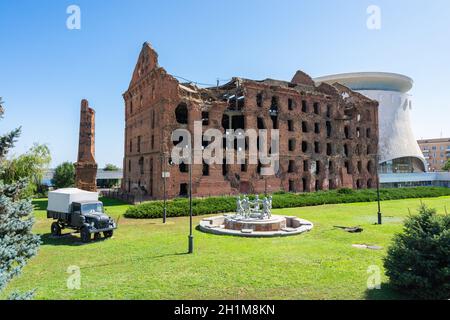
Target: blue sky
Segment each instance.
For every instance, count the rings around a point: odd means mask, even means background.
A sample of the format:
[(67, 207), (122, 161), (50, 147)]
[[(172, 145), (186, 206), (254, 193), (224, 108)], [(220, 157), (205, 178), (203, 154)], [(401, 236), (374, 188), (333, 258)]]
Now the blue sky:
[[(417, 138), (450, 136), (450, 92), (448, 85), (450, 46), (450, 1), (393, 0), (240, 0), (177, 0), (156, 1), (146, 0), (0, 0), (0, 95), (5, 100), (6, 116), (0, 123), (0, 133), (21, 125), (24, 132), (14, 152), (21, 153), (35, 142), (46, 143), (51, 147), (54, 165), (64, 161), (76, 161), (78, 132), (79, 106), (81, 98), (88, 99), (97, 112), (96, 150), (97, 160), (102, 167), (106, 163), (122, 164), (123, 148), (124, 113), (122, 93), (126, 90), (143, 41), (150, 41), (159, 54), (160, 64), (170, 73), (203, 83), (215, 83), (217, 78), (226, 79), (236, 76), (258, 79), (267, 78), (290, 80), (297, 69), (301, 69), (314, 77), (334, 73), (360, 71), (381, 71), (403, 73), (415, 79), (413, 119), (413, 128)], [(365, 26), (368, 16), (366, 12), (368, 5), (379, 5), (382, 15), (382, 30), (370, 30)], [(67, 7), (74, 4), (81, 8), (81, 30), (66, 29)]]

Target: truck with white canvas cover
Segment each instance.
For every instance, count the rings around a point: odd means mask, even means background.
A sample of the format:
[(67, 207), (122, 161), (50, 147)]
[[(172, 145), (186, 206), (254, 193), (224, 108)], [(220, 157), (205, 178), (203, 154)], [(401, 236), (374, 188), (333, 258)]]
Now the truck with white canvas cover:
[(98, 197), (98, 193), (94, 192), (89, 192), (74, 188), (67, 188), (49, 192), (48, 198), (47, 217), (56, 221), (52, 223), (51, 230), (53, 236), (60, 236), (63, 229), (67, 228), (75, 230), (80, 233), (83, 242), (87, 242), (91, 240), (91, 235), (94, 234), (94, 238), (98, 239), (103, 232), (105, 238), (109, 238), (113, 236), (113, 230), (117, 228), (116, 224), (113, 219), (106, 215), (103, 208), (103, 204)]

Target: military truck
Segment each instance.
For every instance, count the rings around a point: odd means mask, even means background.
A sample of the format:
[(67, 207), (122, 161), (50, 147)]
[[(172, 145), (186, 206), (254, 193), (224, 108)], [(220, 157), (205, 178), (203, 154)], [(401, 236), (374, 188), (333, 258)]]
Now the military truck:
[(105, 238), (109, 238), (113, 236), (113, 232), (117, 227), (115, 221), (105, 214), (102, 202), (98, 198), (98, 193), (94, 192), (89, 192), (74, 188), (67, 188), (49, 192), (48, 197), (47, 218), (57, 220), (51, 224), (51, 234), (54, 236), (61, 236), (62, 230), (68, 228), (80, 233), (81, 239), (85, 243), (90, 241), (93, 234), (95, 240), (100, 239), (102, 232)]

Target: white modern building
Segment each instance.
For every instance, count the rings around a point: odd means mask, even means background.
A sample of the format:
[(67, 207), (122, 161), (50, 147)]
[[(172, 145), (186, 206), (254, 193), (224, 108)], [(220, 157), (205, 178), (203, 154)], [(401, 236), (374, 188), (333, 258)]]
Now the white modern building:
[(338, 83), (346, 86), (353, 90), (379, 102), (379, 149), (381, 173), (385, 174), (398, 173), (417, 173), (426, 171), (426, 161), (417, 142), (412, 130), (410, 116), (412, 108), (411, 97), (409, 93), (413, 86), (413, 80), (406, 76), (398, 74), (375, 72), (361, 72), (359, 73), (349, 73), (326, 76), (314, 79), (318, 83), (326, 83), (331, 84)]

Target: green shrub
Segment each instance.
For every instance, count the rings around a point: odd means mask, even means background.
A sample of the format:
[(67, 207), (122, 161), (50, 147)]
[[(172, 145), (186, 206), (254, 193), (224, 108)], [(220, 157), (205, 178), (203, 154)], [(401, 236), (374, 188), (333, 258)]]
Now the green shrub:
[(424, 299), (450, 299), (450, 215), (437, 215), (435, 210), (422, 205), (418, 215), (409, 217), (405, 223), (404, 232), (395, 237), (386, 257), (384, 263), (387, 275), (390, 279), (390, 283), (397, 289), (410, 295), (415, 298)]
[[(288, 193), (275, 193), (273, 196), (273, 208), (277, 209), (282, 208), (289, 208), (345, 203), (368, 202), (377, 201), (377, 194), (376, 190), (361, 190), (341, 189), (339, 190), (321, 191), (313, 193), (298, 194)], [(426, 198), (444, 196), (450, 196), (450, 188), (426, 187), (420, 187), (418, 188), (390, 189), (384, 189), (380, 190), (380, 196), (381, 200), (388, 200), (414, 198)], [(236, 198), (231, 196), (226, 196), (222, 197), (200, 198), (193, 200), (193, 215), (202, 215), (231, 212), (234, 212), (236, 208)], [(144, 219), (161, 218), (163, 215), (163, 201), (153, 201), (130, 207), (124, 215), (128, 218)], [(189, 200), (184, 198), (167, 201), (167, 213), (169, 217), (189, 216)]]

